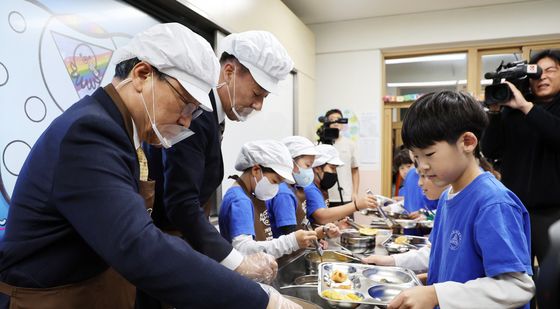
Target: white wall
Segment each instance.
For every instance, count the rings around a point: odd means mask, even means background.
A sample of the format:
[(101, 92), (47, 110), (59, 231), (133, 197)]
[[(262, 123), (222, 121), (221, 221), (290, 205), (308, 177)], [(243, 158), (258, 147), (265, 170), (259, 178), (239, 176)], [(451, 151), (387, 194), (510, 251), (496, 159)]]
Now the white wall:
[[(358, 116), (358, 120), (363, 120), (363, 112), (372, 112), (381, 116), (381, 106), (378, 101), (381, 85), (379, 81), (382, 77), (381, 67), (377, 64), (381, 61), (381, 54), (379, 50), (335, 53), (317, 55), (317, 71), (316, 94), (317, 99), (316, 114), (320, 115), (333, 108), (348, 109)], [(368, 132), (361, 132), (358, 144), (361, 162), (374, 160), (373, 164), (361, 164), (360, 169), (361, 180), (359, 192), (365, 192), (365, 188), (371, 188), (375, 193), (380, 189), (381, 177), (380, 153), (375, 153), (381, 148), (380, 139), (380, 132), (381, 128), (380, 121), (374, 121), (378, 122), (372, 126)], [(362, 143), (369, 140), (374, 145)], [(359, 125), (365, 127), (364, 123)]]
[(294, 62), (297, 73), (294, 88), (297, 114), (295, 118), (296, 133), (311, 138), (313, 134), (314, 123), (309, 123), (305, 117), (298, 118), (297, 115), (310, 115), (314, 113), (315, 69), (315, 40), (314, 35), (308, 27), (304, 24), (279, 0), (177, 0), (182, 4), (192, 9), (221, 27), (231, 32), (238, 32), (252, 30), (266, 30), (274, 34), (286, 48)]
[[(375, 18), (343, 22), (309, 25), (315, 35), (317, 56), (316, 101), (315, 115), (334, 107), (347, 108), (340, 104), (348, 104), (354, 112), (359, 115), (364, 112), (378, 112), (381, 120), (382, 103), (381, 98), (382, 71), (382, 51), (402, 51), (473, 45), (494, 42), (523, 42), (547, 39), (558, 39), (560, 35), (560, 1), (552, 0), (530, 2), (465, 9)], [(381, 167), (378, 163), (361, 169), (361, 187), (380, 188)], [(381, 148), (379, 144), (373, 151), (372, 156), (381, 156)], [(373, 126), (380, 132), (380, 122)], [(387, 143), (391, 141), (381, 141)]]

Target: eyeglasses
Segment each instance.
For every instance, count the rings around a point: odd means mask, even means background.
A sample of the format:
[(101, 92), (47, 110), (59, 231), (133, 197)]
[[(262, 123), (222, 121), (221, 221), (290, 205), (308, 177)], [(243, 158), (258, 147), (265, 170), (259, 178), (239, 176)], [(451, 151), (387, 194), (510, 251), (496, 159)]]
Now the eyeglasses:
[(191, 121), (196, 119), (198, 117), (203, 113), (203, 110), (198, 106), (194, 103), (190, 102), (170, 83), (166, 77), (163, 77), (164, 81), (169, 85), (178, 96), (180, 99), (185, 105), (185, 106), (182, 111), (182, 116), (187, 116), (191, 115), (192, 119)]

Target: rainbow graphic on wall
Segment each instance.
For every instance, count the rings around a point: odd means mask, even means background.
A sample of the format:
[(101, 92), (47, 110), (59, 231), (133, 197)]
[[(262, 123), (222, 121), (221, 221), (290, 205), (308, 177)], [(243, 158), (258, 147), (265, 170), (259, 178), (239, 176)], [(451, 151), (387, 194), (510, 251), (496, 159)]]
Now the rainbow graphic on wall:
[(113, 51), (109, 49), (87, 42), (53, 31), (50, 32), (52, 36), (74, 88), (80, 99), (90, 94), (99, 87), (112, 57)]

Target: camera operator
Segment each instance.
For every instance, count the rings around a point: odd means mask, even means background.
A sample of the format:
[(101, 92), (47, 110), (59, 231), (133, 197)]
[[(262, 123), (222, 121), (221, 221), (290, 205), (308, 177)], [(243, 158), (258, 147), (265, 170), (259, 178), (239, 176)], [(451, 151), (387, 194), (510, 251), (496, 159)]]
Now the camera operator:
[(541, 264), (549, 246), (548, 227), (560, 218), (560, 54), (560, 50), (545, 50), (531, 57), (530, 64), (537, 64), (542, 70), (542, 75), (538, 78), (529, 80), (529, 88), (525, 96), (511, 83), (507, 83), (513, 94), (511, 100), (497, 104), (489, 105), (490, 123), (483, 136), (481, 145), (484, 155), (489, 158), (501, 160), (502, 182), (520, 198), (530, 213), (532, 253)]
[[(338, 180), (338, 185), (333, 186), (328, 192), (329, 198), (329, 206), (337, 206), (346, 204), (357, 199), (359, 186), (359, 176), (357, 152), (356, 145), (352, 140), (341, 135), (337, 134), (338, 135), (331, 140), (333, 145), (337, 150), (344, 165), (337, 168)], [(325, 115), (326, 120), (330, 129), (338, 129), (339, 134), (342, 131), (347, 120), (343, 118), (342, 113), (339, 109), (330, 109)]]

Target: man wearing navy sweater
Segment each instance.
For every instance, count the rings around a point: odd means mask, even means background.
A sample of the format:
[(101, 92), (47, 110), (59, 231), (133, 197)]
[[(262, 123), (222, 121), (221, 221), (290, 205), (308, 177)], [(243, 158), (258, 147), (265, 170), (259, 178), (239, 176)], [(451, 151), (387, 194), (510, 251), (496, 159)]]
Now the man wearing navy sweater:
[(36, 142), (21, 170), (13, 195), (5, 236), (0, 249), (0, 308), (13, 308), (131, 308), (134, 304), (134, 286), (170, 305), (179, 308), (294, 308), (274, 290), (251, 281), (197, 252), (179, 238), (165, 234), (154, 225), (144, 207), (150, 208), (150, 186), (142, 167), (145, 159), (139, 148), (142, 141), (168, 148), (192, 134), (188, 128), (193, 117), (199, 114), (198, 108), (212, 110), (207, 94), (218, 79), (219, 65), (208, 43), (184, 26), (174, 23), (157, 25), (139, 34), (115, 54), (116, 76), (110, 84), (77, 102), (53, 122)]

